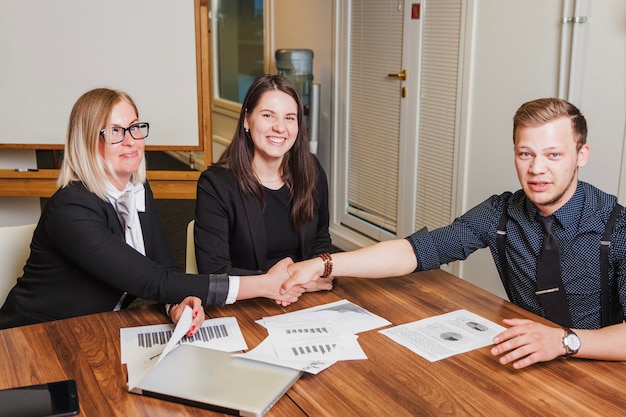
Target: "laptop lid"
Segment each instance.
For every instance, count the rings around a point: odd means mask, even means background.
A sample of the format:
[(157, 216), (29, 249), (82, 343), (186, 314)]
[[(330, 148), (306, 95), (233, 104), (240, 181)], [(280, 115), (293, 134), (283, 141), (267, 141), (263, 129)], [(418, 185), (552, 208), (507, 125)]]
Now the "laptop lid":
[(301, 371), (238, 357), (232, 357), (232, 353), (186, 345), (181, 345), (168, 354), (144, 379), (132, 392), (138, 394), (235, 415), (248, 416), (263, 416), (300, 377)]

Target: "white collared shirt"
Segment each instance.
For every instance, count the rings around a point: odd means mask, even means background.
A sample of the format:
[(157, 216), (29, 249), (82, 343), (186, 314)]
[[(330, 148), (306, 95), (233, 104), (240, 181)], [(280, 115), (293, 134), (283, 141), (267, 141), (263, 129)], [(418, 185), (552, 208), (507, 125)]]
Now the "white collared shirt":
[[(124, 230), (126, 243), (140, 253), (145, 256), (145, 246), (140, 222), (138, 212), (145, 212), (145, 189), (142, 183), (133, 184), (129, 182), (122, 192), (108, 182), (106, 184), (107, 196), (114, 208)], [(127, 295), (125, 291), (114, 308), (114, 312), (120, 310)]]

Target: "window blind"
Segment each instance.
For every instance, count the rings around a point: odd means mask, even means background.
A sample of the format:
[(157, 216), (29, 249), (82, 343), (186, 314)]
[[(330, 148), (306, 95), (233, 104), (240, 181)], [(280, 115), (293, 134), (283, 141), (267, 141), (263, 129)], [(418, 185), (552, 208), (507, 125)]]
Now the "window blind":
[(459, 65), (462, 0), (439, 0), (426, 2), (423, 15), (421, 101), (420, 108), (420, 130), (418, 150), (418, 183), (416, 197), (416, 229), (426, 225), (430, 229), (447, 224), (451, 221), (454, 180), (456, 127), (457, 88)]
[(402, 48), (403, 12), (397, 1), (361, 0), (351, 2), (350, 23), (350, 36), (351, 40), (349, 80), (349, 96), (346, 104), (349, 108), (348, 167), (348, 213), (391, 232), (395, 232), (397, 220), (399, 144), (400, 130), (400, 83), (398, 79), (388, 78), (387, 74), (400, 71), (402, 67)]

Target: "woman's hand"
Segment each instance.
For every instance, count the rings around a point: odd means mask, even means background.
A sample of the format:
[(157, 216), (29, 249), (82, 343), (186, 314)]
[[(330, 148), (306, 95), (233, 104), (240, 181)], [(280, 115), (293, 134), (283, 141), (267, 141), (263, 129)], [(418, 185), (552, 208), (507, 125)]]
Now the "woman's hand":
[(321, 280), (320, 275), (323, 274), (324, 268), (324, 262), (318, 257), (303, 261), (287, 265), (287, 274), (289, 278), (281, 284), (280, 293), (282, 294), (286, 294), (294, 288), (299, 286), (308, 291), (313, 290), (318, 287), (317, 281)]
[(187, 297), (178, 304), (172, 306), (169, 313), (171, 318), (174, 323), (178, 322), (184, 310), (185, 306), (189, 306), (192, 310), (192, 316), (193, 318), (192, 323), (188, 331), (187, 336), (190, 337), (194, 335), (198, 331), (205, 319), (204, 307), (200, 298), (193, 296)]

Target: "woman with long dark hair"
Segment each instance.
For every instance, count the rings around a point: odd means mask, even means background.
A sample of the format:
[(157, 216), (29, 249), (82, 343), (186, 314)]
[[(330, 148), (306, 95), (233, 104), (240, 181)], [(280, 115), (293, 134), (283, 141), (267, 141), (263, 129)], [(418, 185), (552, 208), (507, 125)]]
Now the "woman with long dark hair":
[[(209, 168), (201, 175), (198, 184), (195, 230), (196, 255), (199, 272), (242, 274), (263, 273), (284, 257), (289, 257), (295, 261), (307, 259), (331, 251), (331, 241), (329, 232), (328, 189), (326, 176), (320, 164), (311, 152), (304, 119), (302, 102), (292, 83), (285, 77), (278, 75), (266, 75), (256, 79), (249, 89), (243, 103), (235, 135), (217, 163)], [(316, 289), (332, 289), (332, 276), (318, 282)]]

